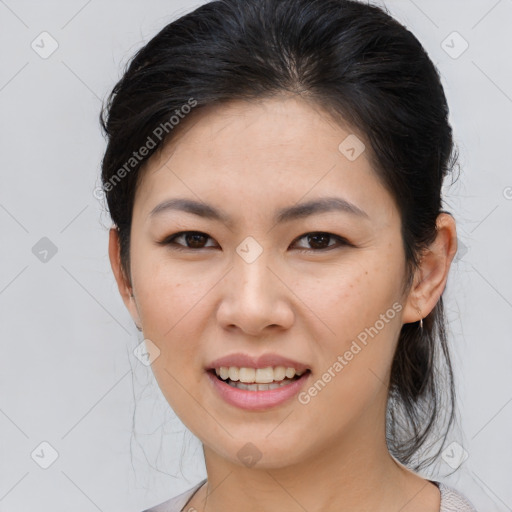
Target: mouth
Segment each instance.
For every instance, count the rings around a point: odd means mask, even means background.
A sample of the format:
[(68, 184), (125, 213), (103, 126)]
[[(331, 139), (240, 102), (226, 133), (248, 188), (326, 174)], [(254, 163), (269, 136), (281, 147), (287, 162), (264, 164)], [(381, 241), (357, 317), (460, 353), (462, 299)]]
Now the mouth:
[(243, 368), (239, 369), (235, 367), (223, 367), (215, 369), (209, 369), (205, 371), (214, 394), (224, 402), (236, 408), (254, 412), (264, 411), (289, 403), (304, 388), (311, 374), (311, 370), (307, 369), (297, 372), (292, 368), (276, 368), (268, 367), (259, 369), (247, 368), (248, 372)]
[(276, 368), (269, 367), (262, 369), (265, 372), (260, 372), (260, 375), (255, 375), (259, 370), (242, 368), (233, 370), (233, 368), (220, 367), (222, 368), (206, 370), (215, 378), (231, 387), (250, 392), (275, 390), (289, 385), (310, 373), (309, 369), (298, 372), (291, 368), (278, 367)]

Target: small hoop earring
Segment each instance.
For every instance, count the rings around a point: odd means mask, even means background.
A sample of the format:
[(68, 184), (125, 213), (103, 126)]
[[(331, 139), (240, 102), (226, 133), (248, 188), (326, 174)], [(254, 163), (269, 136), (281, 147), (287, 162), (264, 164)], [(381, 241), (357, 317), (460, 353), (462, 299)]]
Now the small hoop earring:
[[(421, 318), (419, 322), (420, 329), (423, 330), (423, 318)], [(418, 313), (420, 314), (421, 317), (421, 310), (418, 309)]]

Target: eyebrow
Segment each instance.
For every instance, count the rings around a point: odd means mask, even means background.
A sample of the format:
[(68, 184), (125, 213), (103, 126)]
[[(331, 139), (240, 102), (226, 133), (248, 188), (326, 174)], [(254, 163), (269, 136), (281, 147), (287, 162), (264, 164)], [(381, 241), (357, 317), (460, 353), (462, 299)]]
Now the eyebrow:
[[(370, 219), (367, 213), (352, 203), (342, 198), (336, 197), (326, 197), (283, 208), (277, 211), (274, 217), (274, 223), (283, 223), (321, 213), (335, 211), (343, 212), (358, 217)], [(181, 198), (174, 198), (163, 201), (153, 208), (149, 215), (151, 218), (166, 211), (181, 211), (193, 214), (203, 218), (219, 221), (228, 225), (232, 225), (233, 221), (230, 216), (208, 204), (189, 199)]]

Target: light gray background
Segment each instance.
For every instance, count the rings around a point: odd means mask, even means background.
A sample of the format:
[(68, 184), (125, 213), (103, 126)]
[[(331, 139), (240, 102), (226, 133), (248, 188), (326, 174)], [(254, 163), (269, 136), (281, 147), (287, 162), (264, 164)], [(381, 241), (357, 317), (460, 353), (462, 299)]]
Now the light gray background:
[[(84, 0), (56, 1), (0, 0), (0, 99), (1, 125), (0, 252), (0, 334), (3, 348), (0, 369), (0, 511), (139, 511), (190, 487), (205, 475), (200, 445), (168, 408), (150, 372), (131, 352), (142, 341), (117, 292), (107, 256), (107, 230), (110, 221), (101, 202), (94, 197), (104, 145), (97, 120), (101, 102), (116, 82), (127, 59), (169, 21), (198, 5), (176, 0), (114, 1)], [(512, 510), (512, 428), (511, 338), (512, 298), (512, 176), (510, 163), (512, 99), (512, 0), (447, 1), (396, 0), (385, 2), (390, 12), (417, 35), (441, 72), (451, 110), (451, 118), (460, 152), (461, 177), (455, 186), (446, 187), (446, 207), (456, 216), (461, 250), (450, 274), (446, 296), (463, 428), (463, 435), (449, 439), (462, 445), (469, 456), (452, 477), (442, 479), (465, 493), (481, 512)], [(33, 252), (33, 247), (45, 236), (58, 248), (44, 263)], [(51, 41), (40, 34), (47, 30), (59, 46), (46, 60), (32, 49), (31, 42), (49, 50)], [(52, 449), (40, 443), (47, 441), (59, 456), (47, 470), (39, 466), (50, 458)], [(441, 459), (440, 474), (452, 469)], [(470, 45), (459, 57), (464, 42), (455, 31)]]

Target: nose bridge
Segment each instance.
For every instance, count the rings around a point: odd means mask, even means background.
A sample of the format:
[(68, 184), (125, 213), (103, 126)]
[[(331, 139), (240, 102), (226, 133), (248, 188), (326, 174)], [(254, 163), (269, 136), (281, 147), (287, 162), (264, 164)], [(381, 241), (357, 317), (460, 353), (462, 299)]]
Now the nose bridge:
[(275, 296), (276, 289), (274, 281), (276, 278), (269, 268), (272, 264), (271, 259), (271, 250), (261, 248), (259, 251), (249, 242), (241, 245), (237, 249), (237, 256), (234, 261), (233, 286), (234, 291), (239, 300), (246, 300), (255, 307), (254, 301), (256, 301), (262, 306)]
[[(271, 325), (288, 326), (293, 317), (286, 296), (286, 288), (271, 269), (273, 265), (270, 250), (263, 250), (255, 258), (253, 252), (250, 259), (246, 257), (255, 248), (248, 245), (248, 251), (235, 255), (232, 269), (229, 274), (221, 307), (219, 312), (220, 320), (226, 325), (236, 325), (245, 331), (256, 334), (266, 327)], [(241, 244), (243, 250), (245, 245)]]
[(253, 236), (247, 236), (236, 248), (236, 256), (234, 259), (234, 270), (236, 275), (236, 279), (241, 281), (248, 293), (258, 293), (264, 290), (265, 286), (269, 284), (268, 282), (270, 275), (273, 275), (268, 267), (272, 265), (271, 258), (272, 251), (267, 247), (262, 246)]
[(241, 285), (241, 291), (244, 295), (246, 292), (249, 296), (262, 294), (268, 296), (272, 293), (273, 284), (271, 281), (276, 278), (269, 268), (271, 262), (269, 260), (268, 255), (261, 255), (254, 261), (249, 263), (241, 259), (235, 266), (237, 275)]

